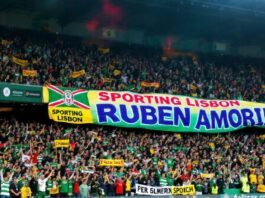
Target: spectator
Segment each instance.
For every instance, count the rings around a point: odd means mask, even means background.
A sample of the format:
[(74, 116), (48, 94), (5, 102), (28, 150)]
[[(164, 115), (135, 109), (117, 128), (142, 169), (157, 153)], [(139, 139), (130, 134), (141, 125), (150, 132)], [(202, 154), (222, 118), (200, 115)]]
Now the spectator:
[(10, 197), (13, 198), (19, 198), (20, 196), (20, 191), (18, 187), (18, 179), (15, 177), (14, 176), (13, 181), (10, 186)]
[(6, 198), (6, 197), (10, 197), (10, 185), (14, 172), (10, 174), (10, 172), (6, 171), (7, 172), (3, 173), (3, 169), (2, 168), (0, 172), (1, 182), (1, 194), (0, 192), (1, 197)]
[(26, 180), (24, 184), (25, 185), (21, 188), (20, 192), (21, 190), (21, 198), (31, 198), (32, 196), (31, 188), (28, 186), (28, 182)]
[(38, 181), (37, 181), (35, 176), (33, 176), (30, 181), (29, 184), (29, 186), (32, 192), (32, 196), (35, 197), (37, 196), (38, 192)]
[(82, 198), (90, 197), (89, 196), (89, 188), (87, 184), (88, 180), (88, 176), (86, 179), (83, 179), (82, 184), (80, 186), (80, 194)]
[(52, 176), (53, 173), (53, 169), (47, 178), (45, 178), (44, 174), (41, 174), (40, 178), (38, 180), (38, 197), (43, 198), (45, 198), (46, 194), (46, 183), (48, 179)]
[(125, 194), (124, 192), (125, 186), (124, 181), (122, 179), (118, 178), (115, 183), (116, 192), (115, 190), (116, 197), (117, 196), (121, 196)]
[(214, 185), (212, 187), (211, 191), (213, 195), (217, 195), (218, 193), (218, 187), (216, 183), (214, 183)]

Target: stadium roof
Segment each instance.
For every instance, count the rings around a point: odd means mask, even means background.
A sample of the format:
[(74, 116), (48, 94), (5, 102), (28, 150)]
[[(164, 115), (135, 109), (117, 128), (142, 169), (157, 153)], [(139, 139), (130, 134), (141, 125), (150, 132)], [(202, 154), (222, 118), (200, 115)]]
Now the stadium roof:
[[(261, 0), (22, 0), (8, 0), (1, 2), (0, 10), (21, 10), (36, 14), (36, 20), (53, 19), (57, 19), (59, 23), (63, 26), (76, 21), (91, 21), (96, 23), (95, 18), (100, 21), (100, 26), (113, 26), (121, 28), (138, 29), (142, 29), (148, 34), (160, 34), (164, 35), (175, 34), (181, 34), (192, 37), (196, 36), (209, 37), (214, 34), (216, 38), (225, 39), (232, 39), (236, 38), (240, 35), (239, 39), (244, 40), (252, 38), (265, 40), (265, 36), (263, 33), (265, 30), (265, 1)], [(110, 12), (110, 15), (106, 15), (106, 12)]]

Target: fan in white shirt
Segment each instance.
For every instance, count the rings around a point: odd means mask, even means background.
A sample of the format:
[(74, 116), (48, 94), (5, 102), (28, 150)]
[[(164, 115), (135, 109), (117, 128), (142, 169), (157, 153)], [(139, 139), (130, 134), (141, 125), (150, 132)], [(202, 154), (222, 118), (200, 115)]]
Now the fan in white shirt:
[(51, 177), (54, 171), (52, 170), (48, 177), (46, 179), (43, 173), (38, 180), (38, 188), (40, 192), (46, 192), (46, 184), (47, 180)]

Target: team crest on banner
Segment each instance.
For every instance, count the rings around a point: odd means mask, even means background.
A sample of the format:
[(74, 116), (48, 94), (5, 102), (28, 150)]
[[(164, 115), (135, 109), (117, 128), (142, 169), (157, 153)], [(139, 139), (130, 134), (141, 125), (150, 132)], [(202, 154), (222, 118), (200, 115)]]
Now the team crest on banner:
[(73, 103), (73, 96), (70, 90), (66, 90), (65, 92), (64, 90), (64, 101), (67, 106), (71, 106)]
[(93, 122), (92, 121), (92, 115), (91, 115), (89, 102), (87, 96), (88, 91), (87, 90), (77, 89), (72, 89), (60, 87), (60, 88), (49, 84), (47, 87), (49, 92), (49, 106), (48, 104), (49, 111), (49, 115), (50, 119), (51, 119), (58, 122), (64, 122), (76, 124), (89, 123)]

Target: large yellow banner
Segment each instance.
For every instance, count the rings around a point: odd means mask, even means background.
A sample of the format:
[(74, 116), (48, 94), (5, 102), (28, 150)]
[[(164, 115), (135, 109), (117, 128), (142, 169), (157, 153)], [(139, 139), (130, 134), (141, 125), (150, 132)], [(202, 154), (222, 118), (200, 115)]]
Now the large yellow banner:
[(28, 60), (21, 59), (17, 58), (14, 56), (13, 55), (12, 60), (13, 62), (23, 67), (24, 67), (28, 64)]
[(114, 167), (112, 166), (119, 167), (123, 167), (124, 165), (124, 160), (122, 159), (100, 159), (99, 166), (109, 166)]
[[(265, 127), (265, 103), (260, 103), (248, 102), (237, 100), (208, 100), (177, 95), (157, 94), (141, 94), (130, 92), (120, 92), (87, 90), (57, 87), (52, 85), (48, 85), (49, 91), (49, 115), (52, 120), (59, 122), (64, 122), (78, 124), (82, 124), (89, 123), (119, 127), (140, 128), (155, 130), (178, 132), (204, 132), (211, 133), (228, 132), (241, 129), (247, 127)], [(213, 150), (215, 145), (211, 142), (209, 145)]]

